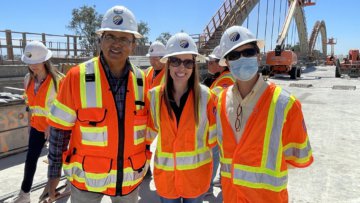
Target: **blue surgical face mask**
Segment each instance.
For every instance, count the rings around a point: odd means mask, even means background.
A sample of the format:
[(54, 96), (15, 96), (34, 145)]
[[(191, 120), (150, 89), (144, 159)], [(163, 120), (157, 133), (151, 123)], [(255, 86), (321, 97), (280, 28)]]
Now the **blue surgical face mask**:
[(258, 61), (256, 56), (252, 57), (241, 57), (237, 60), (229, 61), (230, 71), (235, 78), (241, 81), (247, 81), (251, 79), (255, 76), (258, 71)]

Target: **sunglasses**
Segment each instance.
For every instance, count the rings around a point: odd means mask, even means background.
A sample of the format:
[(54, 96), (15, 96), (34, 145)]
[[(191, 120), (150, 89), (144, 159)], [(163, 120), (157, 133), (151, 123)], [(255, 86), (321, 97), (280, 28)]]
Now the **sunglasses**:
[(183, 64), (185, 68), (190, 69), (192, 69), (194, 67), (195, 61), (191, 59), (188, 59), (182, 60), (178, 58), (174, 57), (169, 57), (169, 62), (170, 66), (174, 67), (178, 67), (182, 64)]
[(229, 61), (231, 61), (239, 59), (241, 56), (246, 57), (251, 57), (255, 56), (258, 52), (256, 49), (252, 48), (248, 49), (246, 49), (242, 51), (233, 51), (226, 55), (225, 58)]

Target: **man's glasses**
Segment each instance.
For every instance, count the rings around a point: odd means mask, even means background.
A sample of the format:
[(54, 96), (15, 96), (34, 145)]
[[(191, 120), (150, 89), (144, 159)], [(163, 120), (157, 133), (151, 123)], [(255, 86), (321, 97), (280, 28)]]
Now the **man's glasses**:
[(129, 38), (123, 37), (119, 37), (119, 38), (114, 36), (110, 34), (106, 35), (102, 38), (107, 42), (112, 43), (118, 42), (120, 44), (126, 46), (124, 45), (129, 45), (134, 41), (127, 39)]
[(246, 49), (242, 51), (232, 51), (224, 57), (229, 61), (231, 61), (239, 59), (241, 56), (246, 57), (251, 57), (255, 56), (258, 52), (257, 50), (253, 48), (248, 48), (250, 49)]
[(214, 63), (218, 64), (220, 60), (221, 59), (217, 59), (215, 60), (211, 60), (207, 63), (211, 64), (215, 64)]
[(195, 61), (191, 59), (188, 59), (182, 60), (178, 58), (174, 57), (169, 57), (169, 62), (170, 66), (174, 67), (178, 67), (182, 64), (183, 64), (185, 68), (190, 69), (192, 69), (194, 67)]

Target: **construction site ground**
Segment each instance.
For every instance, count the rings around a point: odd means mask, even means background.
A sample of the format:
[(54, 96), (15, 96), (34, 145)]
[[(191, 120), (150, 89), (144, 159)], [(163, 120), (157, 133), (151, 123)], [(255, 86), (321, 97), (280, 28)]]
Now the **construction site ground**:
[[(297, 80), (290, 80), (288, 76), (278, 76), (269, 80), (291, 92), (301, 101), (305, 119), (314, 157), (314, 162), (310, 167), (302, 169), (290, 169), (288, 186), (290, 202), (306, 202), (356, 203), (360, 202), (360, 164), (359, 159), (360, 147), (360, 79), (347, 77), (335, 78), (335, 66), (317, 66), (304, 69), (301, 78)], [(18, 193), (23, 175), (24, 163), (26, 152), (0, 159), (0, 199)], [(42, 161), (46, 159), (47, 150), (45, 148), (39, 161), (34, 183), (39, 189), (32, 192), (31, 197), (32, 202), (37, 202), (42, 190), (41, 183), (45, 183), (47, 176), (47, 165)], [(160, 202), (152, 178), (143, 182), (140, 189), (140, 203), (155, 203)], [(204, 202), (222, 202), (221, 188), (215, 187), (212, 195), (206, 197)], [(67, 197), (57, 202), (71, 202)], [(105, 197), (102, 202), (110, 202), (109, 198)]]

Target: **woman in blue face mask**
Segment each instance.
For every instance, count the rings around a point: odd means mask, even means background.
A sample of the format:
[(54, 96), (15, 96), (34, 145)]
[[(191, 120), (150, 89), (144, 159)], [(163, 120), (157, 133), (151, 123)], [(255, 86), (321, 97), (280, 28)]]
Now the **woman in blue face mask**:
[(235, 84), (222, 91), (219, 96), (216, 115), (218, 143), (220, 148), (221, 178), (223, 197), (224, 202), (288, 202), (287, 183), (287, 164), (297, 167), (305, 167), (311, 164), (313, 160), (312, 153), (307, 134), (300, 103), (296, 98), (275, 84), (263, 80), (258, 73), (259, 59), (259, 50), (263, 47), (264, 42), (255, 38), (253, 34), (246, 28), (238, 26), (234, 26), (227, 29), (222, 36), (220, 43), (222, 55), (219, 64), (228, 66), (232, 75), (236, 78)]

